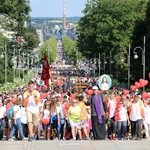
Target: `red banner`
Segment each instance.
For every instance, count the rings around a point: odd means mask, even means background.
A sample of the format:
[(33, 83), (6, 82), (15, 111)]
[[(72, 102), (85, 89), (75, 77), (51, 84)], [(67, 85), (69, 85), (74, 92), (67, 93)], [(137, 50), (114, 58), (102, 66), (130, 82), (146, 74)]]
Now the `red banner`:
[(50, 76), (49, 72), (50, 68), (48, 60), (46, 54), (44, 54), (43, 68), (41, 76), (41, 80), (43, 80), (46, 86), (47, 85), (48, 87), (49, 83), (49, 80)]

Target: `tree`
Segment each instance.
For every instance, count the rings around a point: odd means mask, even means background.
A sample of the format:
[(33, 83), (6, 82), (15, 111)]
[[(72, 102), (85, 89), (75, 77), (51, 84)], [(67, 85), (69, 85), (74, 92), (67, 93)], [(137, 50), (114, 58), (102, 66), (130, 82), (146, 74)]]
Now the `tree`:
[(4, 73), (5, 75), (4, 68), (5, 64), (4, 63), (4, 59), (2, 57), (4, 54), (4, 50), (5, 40), (4, 36), (0, 33), (0, 71), (1, 69), (0, 74), (0, 83), (1, 85), (4, 81)]
[(75, 61), (77, 59), (76, 52), (76, 42), (72, 40), (72, 39), (67, 36), (65, 36), (62, 38), (63, 48), (64, 46), (64, 51), (69, 59), (71, 59)]
[(34, 48), (38, 47), (39, 43), (40, 43), (37, 33), (36, 34), (31, 32), (27, 30), (27, 31), (24, 36), (26, 44), (25, 43), (24, 49), (28, 50), (26, 51), (30, 53), (31, 53)]
[(150, 72), (150, 66), (147, 64), (150, 64), (150, 58), (149, 60), (150, 56), (150, 50), (149, 52), (150, 46), (150, 0), (149, 1), (147, 7), (146, 13), (145, 24), (146, 28), (147, 26), (146, 30), (147, 28), (146, 32), (145, 36), (146, 34), (146, 74), (147, 76), (145, 77), (148, 77), (148, 73)]
[(2, 2), (0, 6), (0, 14), (4, 17), (1, 23), (2, 26), (3, 24), (3, 28), (7, 29), (8, 31), (8, 29), (17, 33), (17, 37), (19, 35), (23, 35), (26, 27), (25, 26), (25, 22), (27, 22), (29, 17), (30, 7), (26, 1), (27, 0), (9, 0)]
[[(13, 82), (13, 69), (12, 56), (12, 52), (11, 54), (12, 50), (10, 48), (10, 44), (7, 38), (5, 38), (0, 32), (0, 71), (1, 69), (0, 76), (0, 84), (4, 84), (5, 80), (5, 64), (6, 66), (5, 58), (7, 61), (7, 81), (9, 82)], [(7, 54), (4, 52), (6, 52), (5, 49), (6, 48), (7, 50)]]
[(52, 63), (56, 60), (57, 52), (57, 41), (55, 37), (53, 37), (45, 41), (41, 48), (41, 58), (43, 61), (44, 53), (48, 54), (47, 55), (47, 57), (50, 63)]
[(134, 29), (137, 22), (137, 20), (142, 20), (144, 19), (147, 2), (147, 0), (143, 1), (143, 0), (109, 0), (89, 0), (84, 11), (83, 10), (84, 15), (79, 22), (78, 30), (79, 34), (78, 39), (78, 44), (79, 49), (82, 53), (88, 57), (98, 56), (98, 53), (103, 53), (105, 52), (106, 54), (111, 50), (114, 58), (116, 62), (119, 66), (123, 74), (127, 69), (128, 67), (125, 61), (121, 61), (122, 57), (124, 60), (127, 56), (127, 53), (128, 45), (131, 41), (133, 34)]

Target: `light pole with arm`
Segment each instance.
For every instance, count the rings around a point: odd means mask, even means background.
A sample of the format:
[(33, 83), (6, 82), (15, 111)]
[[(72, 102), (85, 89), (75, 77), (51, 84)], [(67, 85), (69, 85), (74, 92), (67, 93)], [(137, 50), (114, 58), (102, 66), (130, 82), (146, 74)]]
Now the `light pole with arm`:
[(97, 58), (92, 58), (90, 59), (90, 63), (92, 63), (93, 61), (94, 65), (93, 63), (94, 68), (93, 66), (94, 72), (94, 78), (95, 76), (96, 65), (98, 64), (98, 70), (99, 68), (98, 72), (99, 78), (101, 73), (100, 71), (101, 67), (100, 54), (99, 52), (99, 57)]
[(6, 92), (7, 88), (6, 90), (7, 80), (7, 47), (6, 42), (3, 49), (5, 51), (2, 53), (1, 58), (4, 58), (4, 68), (5, 72), (4, 77), (4, 83), (5, 87), (4, 85), (5, 89)]
[(112, 68), (111, 66), (113, 62), (112, 59), (112, 51), (110, 49), (109, 56), (106, 57), (105, 51), (103, 55), (104, 59), (103, 62), (104, 74), (106, 73), (106, 66), (105, 66), (107, 63), (107, 59), (109, 59), (109, 74), (111, 75), (112, 70), (111, 72)]
[(104, 51), (103, 58), (103, 63), (104, 75), (105, 73), (105, 62), (106, 64), (105, 57), (105, 53)]
[(101, 60), (100, 52), (99, 54), (98, 64), (99, 66), (99, 78), (101, 74), (100, 70), (101, 68), (101, 63), (100, 58)]
[[(136, 51), (137, 50), (141, 50), (142, 52), (142, 58), (143, 72), (143, 78), (145, 81), (145, 46), (146, 40), (144, 35), (143, 44), (143, 48), (141, 47), (135, 47), (133, 51), (134, 57), (134, 59), (138, 59), (138, 55)], [(143, 86), (143, 91), (145, 89)]]
[[(130, 87), (130, 64), (131, 66), (130, 59), (130, 55), (131, 49), (131, 45), (129, 43), (128, 52), (129, 53), (123, 53), (127, 55), (127, 59), (128, 69), (127, 79), (128, 83), (128, 90)], [(125, 61), (123, 57), (121, 60), (123, 63)]]
[(128, 54), (127, 58), (128, 56), (128, 90), (130, 86), (130, 57), (131, 45), (129, 44)]
[(15, 54), (16, 52), (14, 47), (14, 49), (13, 58), (14, 56), (13, 61), (14, 65), (13, 68), (14, 66), (13, 70), (14, 68), (13, 72), (14, 70), (13, 75), (13, 82), (15, 86), (15, 74), (16, 62), (16, 58)]
[(7, 84), (7, 47), (5, 42), (5, 87)]

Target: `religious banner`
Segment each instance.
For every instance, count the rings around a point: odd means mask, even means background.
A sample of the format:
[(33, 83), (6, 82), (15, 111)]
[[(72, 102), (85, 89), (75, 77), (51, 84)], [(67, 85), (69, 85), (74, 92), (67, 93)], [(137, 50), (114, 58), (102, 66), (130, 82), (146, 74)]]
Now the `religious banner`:
[(101, 76), (100, 77), (98, 83), (99, 81), (99, 86), (102, 91), (106, 91), (109, 90), (112, 84), (112, 79), (110, 78), (111, 77), (105, 74)]
[(44, 54), (43, 68), (41, 76), (41, 80), (43, 80), (46, 86), (47, 85), (48, 87), (49, 83), (50, 76), (49, 72), (50, 68), (48, 60), (46, 54)]

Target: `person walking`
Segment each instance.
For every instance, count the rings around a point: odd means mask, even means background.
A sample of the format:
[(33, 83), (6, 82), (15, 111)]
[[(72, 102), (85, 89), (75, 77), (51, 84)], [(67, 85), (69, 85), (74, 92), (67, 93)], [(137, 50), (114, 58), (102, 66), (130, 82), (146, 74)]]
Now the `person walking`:
[(125, 140), (126, 138), (127, 125), (129, 122), (129, 120), (127, 110), (124, 103), (123, 104), (123, 100), (120, 100), (117, 105), (115, 113), (115, 120), (117, 123), (117, 136), (118, 140), (123, 140), (121, 139)]
[(21, 111), (20, 107), (21, 103), (21, 99), (19, 98), (17, 98), (14, 104), (13, 109), (13, 116), (12, 120), (11, 129), (9, 137), (9, 141), (14, 141), (13, 138), (12, 138), (17, 128), (19, 131), (19, 132), (21, 140), (24, 140), (25, 138), (23, 132), (23, 128), (22, 127), (20, 117), (21, 119)]
[(145, 131), (146, 136), (147, 137), (145, 138), (150, 140), (150, 101), (147, 99), (145, 99), (144, 102), (144, 111), (145, 117), (143, 123)]
[(80, 141), (82, 138), (81, 131), (80, 122), (81, 112), (81, 108), (78, 103), (77, 99), (73, 99), (72, 102), (72, 104), (69, 108), (68, 113), (68, 117), (71, 127), (71, 131), (73, 139), (74, 140), (76, 140), (77, 133), (78, 133), (79, 139)]
[(78, 96), (79, 101), (79, 105), (81, 108), (81, 114), (80, 118), (81, 122), (80, 126), (83, 131), (84, 137), (85, 135), (85, 140), (89, 140), (89, 130), (88, 115), (88, 110), (86, 104), (85, 106), (86, 99), (83, 94), (82, 94)]
[(91, 97), (91, 113), (92, 127), (94, 140), (105, 140), (106, 136), (106, 130), (105, 121), (106, 105), (105, 100), (102, 94), (103, 93), (100, 93), (97, 86), (93, 86), (93, 95)]
[(140, 95), (135, 95), (134, 100), (130, 105), (129, 108), (129, 116), (131, 123), (131, 133), (132, 139), (138, 140), (142, 139), (141, 138), (142, 122), (144, 118), (144, 105), (141, 99)]
[(23, 97), (24, 101), (23, 99), (23, 106), (27, 107), (26, 108), (27, 114), (28, 127), (29, 131), (29, 141), (31, 141), (35, 139), (35, 134), (37, 130), (37, 127), (39, 119), (39, 114), (41, 105), (40, 102), (40, 93), (36, 90), (34, 88), (35, 86), (33, 81), (29, 81), (28, 85), (28, 89), (24, 92)]

